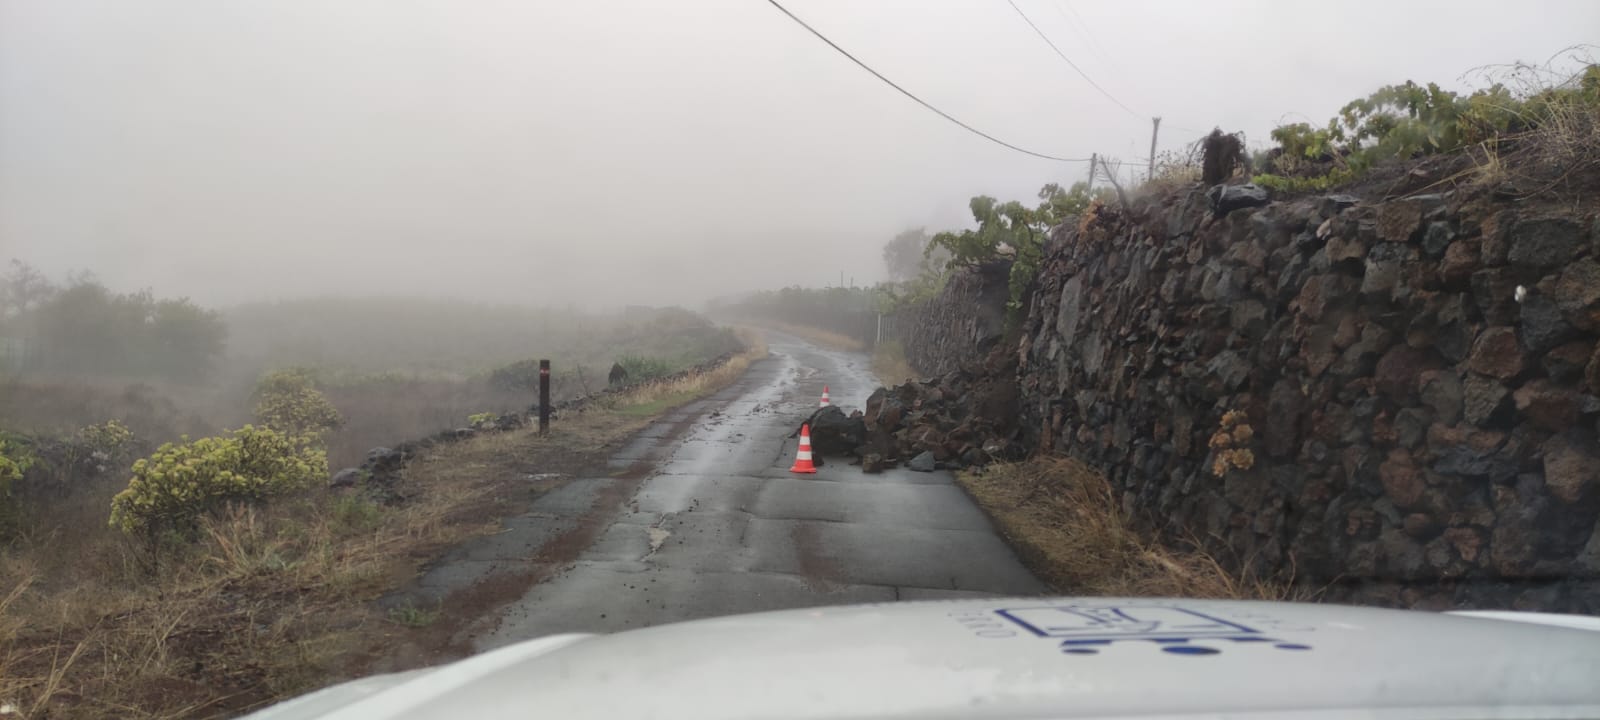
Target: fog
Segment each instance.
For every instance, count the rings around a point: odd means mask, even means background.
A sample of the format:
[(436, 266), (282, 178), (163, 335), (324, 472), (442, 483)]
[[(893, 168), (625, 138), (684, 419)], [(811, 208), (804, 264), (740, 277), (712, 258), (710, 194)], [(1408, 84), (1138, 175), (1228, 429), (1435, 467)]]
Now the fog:
[[(21, 258), (53, 276), (87, 268), (115, 289), (150, 287), (211, 305), (320, 293), (449, 295), (504, 302), (598, 305), (688, 303), (739, 290), (881, 279), (881, 245), (903, 228), (964, 226), (971, 194), (1030, 198), (1042, 183), (1081, 180), (1087, 167), (1028, 157), (974, 136), (899, 95), (760, 0), (505, 2), (0, 0), (0, 259)], [(1463, 73), (1489, 63), (1544, 60), (1567, 46), (1600, 40), (1600, 3), (1378, 2), (1101, 2), (1018, 0), (1018, 6), (1130, 113), (1086, 84), (1003, 2), (788, 0), (787, 7), (862, 60), (957, 118), (1016, 145), (1060, 156), (1110, 155), (1139, 163), (1148, 153), (1150, 115), (1163, 116), (1162, 148), (1176, 148), (1216, 125), (1261, 142), (1280, 121), (1324, 121), (1349, 99), (1408, 78), (1460, 87)]]

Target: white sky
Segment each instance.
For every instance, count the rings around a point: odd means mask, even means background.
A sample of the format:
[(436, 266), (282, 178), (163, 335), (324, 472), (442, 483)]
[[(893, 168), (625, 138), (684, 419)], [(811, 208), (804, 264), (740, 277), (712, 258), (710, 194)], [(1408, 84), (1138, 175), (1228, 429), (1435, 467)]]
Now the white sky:
[[(966, 199), (978, 193), (1031, 200), (1040, 184), (1082, 179), (1085, 166), (1032, 159), (973, 136), (911, 102), (846, 60), (762, 0), (590, 0), (561, 2), (428, 0), (0, 0), (0, 261), (18, 257), (56, 276), (88, 268), (116, 289), (148, 288), (213, 304), (314, 293), (447, 295), (525, 303), (691, 303), (737, 290), (881, 278), (880, 245), (908, 225), (942, 229), (966, 224)], [(1139, 114), (1131, 116), (1089, 87), (1001, 0), (786, 0), (787, 7), (878, 70), (958, 118), (1017, 145), (1061, 156), (1146, 156), (1151, 115), (1163, 115), (1163, 148), (1176, 148), (1217, 124), (1261, 142), (1280, 121), (1324, 121), (1348, 100), (1406, 78), (1459, 87), (1463, 73), (1484, 64), (1545, 60), (1565, 47), (1600, 41), (1600, 2), (1125, 2), (1018, 0), (1018, 4), (1082, 69)]]

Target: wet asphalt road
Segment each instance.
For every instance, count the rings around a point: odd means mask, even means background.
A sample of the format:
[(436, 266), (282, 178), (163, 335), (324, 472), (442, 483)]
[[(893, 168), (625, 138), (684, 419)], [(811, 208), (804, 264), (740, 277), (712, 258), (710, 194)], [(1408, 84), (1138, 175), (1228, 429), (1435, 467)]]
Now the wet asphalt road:
[[(504, 610), (496, 628), (480, 628), (469, 641), (480, 651), (531, 638), (563, 632), (609, 632), (718, 615), (844, 603), (1042, 593), (1046, 589), (1022, 565), (948, 473), (916, 473), (901, 469), (869, 476), (843, 459), (828, 461), (815, 476), (788, 473), (796, 452), (795, 428), (814, 408), (825, 383), (834, 402), (848, 411), (860, 408), (877, 384), (863, 355), (827, 351), (786, 335), (768, 333), (772, 357), (753, 365), (742, 379), (720, 393), (669, 414), (620, 451), (611, 462), (618, 475), (650, 466), (627, 490), (638, 489), (621, 502), (615, 478), (577, 479), (537, 499), (530, 513), (506, 522), (506, 531), (467, 548), (453, 564), (437, 568), (435, 582), (456, 585), (499, 565), (551, 555), (537, 546), (580, 538), (587, 543)], [(594, 526), (588, 533), (572, 531), (582, 522)]]

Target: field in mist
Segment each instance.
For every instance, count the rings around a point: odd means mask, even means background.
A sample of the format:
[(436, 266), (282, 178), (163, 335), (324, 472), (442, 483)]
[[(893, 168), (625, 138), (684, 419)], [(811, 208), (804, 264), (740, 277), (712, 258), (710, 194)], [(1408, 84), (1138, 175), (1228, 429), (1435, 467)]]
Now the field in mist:
[(305, 368), (345, 420), (327, 439), (333, 468), (356, 464), (367, 449), (466, 425), (471, 414), (527, 409), (537, 398), (537, 358), (553, 360), (552, 392), (557, 401), (602, 389), (612, 364), (621, 361), (637, 374), (665, 374), (737, 349), (739, 340), (696, 314), (680, 309), (634, 308), (604, 313), (568, 308), (536, 308), (410, 297), (316, 297), (207, 310), (182, 299), (160, 299), (148, 291), (121, 294), (88, 277), (69, 278), (57, 286), (17, 263), (6, 276), (8, 306), (0, 318), (0, 430), (41, 438), (67, 437), (90, 425), (116, 420), (127, 426), (145, 449), (184, 436), (204, 436), (251, 422), (255, 385), (266, 372), (289, 368)]

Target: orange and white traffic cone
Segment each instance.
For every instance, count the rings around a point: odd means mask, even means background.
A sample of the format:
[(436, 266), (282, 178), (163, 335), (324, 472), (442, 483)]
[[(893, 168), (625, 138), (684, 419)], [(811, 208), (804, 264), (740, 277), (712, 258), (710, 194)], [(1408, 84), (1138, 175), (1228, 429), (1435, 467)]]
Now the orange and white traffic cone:
[(801, 429), (797, 457), (794, 464), (790, 469), (790, 473), (805, 474), (813, 474), (817, 472), (813, 464), (811, 444), (809, 433), (809, 424), (804, 424)]
[(831, 404), (830, 401), (828, 386), (825, 385), (820, 400), (819, 407), (827, 407)]

